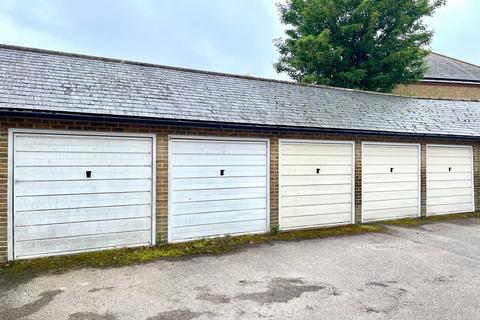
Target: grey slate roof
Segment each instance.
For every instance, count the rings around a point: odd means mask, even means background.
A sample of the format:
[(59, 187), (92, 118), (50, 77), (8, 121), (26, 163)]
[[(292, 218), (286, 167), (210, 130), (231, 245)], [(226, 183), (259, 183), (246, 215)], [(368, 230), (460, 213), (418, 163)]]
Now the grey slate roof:
[(438, 80), (458, 82), (471, 82), (480, 84), (480, 67), (466, 62), (435, 53), (430, 53), (427, 57), (426, 61), (428, 68), (424, 76), (424, 80)]
[(420, 99), (334, 88), (303, 85), (287, 82), (182, 69), (130, 62), (6, 46), (0, 46), (0, 111), (28, 110), (37, 112), (70, 113), (179, 120), (200, 121), (248, 125), (278, 126), (283, 128), (298, 127), (309, 129), (324, 129), (387, 132), (400, 134), (461, 136), (480, 137), (480, 102)]

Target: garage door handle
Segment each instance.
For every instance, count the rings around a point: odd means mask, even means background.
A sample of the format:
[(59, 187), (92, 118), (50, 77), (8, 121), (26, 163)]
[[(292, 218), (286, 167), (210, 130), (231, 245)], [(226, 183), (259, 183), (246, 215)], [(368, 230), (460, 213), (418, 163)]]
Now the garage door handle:
[(317, 168), (316, 171), (317, 174), (321, 173), (320, 172), (320, 168)]
[(448, 170), (450, 173), (452, 169), (452, 167), (449, 167)]
[(225, 170), (223, 169), (220, 170), (220, 175), (223, 176), (224, 176)]
[(391, 167), (390, 170), (390, 172), (393, 172), (393, 169), (395, 168)]
[(91, 178), (92, 171), (86, 171), (86, 178)]

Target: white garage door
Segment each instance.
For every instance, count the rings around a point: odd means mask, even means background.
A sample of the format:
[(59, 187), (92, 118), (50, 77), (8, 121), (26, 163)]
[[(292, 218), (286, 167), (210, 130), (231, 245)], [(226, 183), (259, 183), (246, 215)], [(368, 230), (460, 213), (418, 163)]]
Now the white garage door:
[(427, 215), (436, 215), (453, 213), (468, 212), (474, 211), (473, 180), (473, 152), (471, 146), (449, 146), (429, 145), (427, 148)]
[(350, 142), (325, 142), (280, 140), (280, 179), (279, 183), (280, 193), (280, 229), (293, 229), (332, 225), (348, 224), (354, 221), (353, 211), (354, 149), (354, 144)]
[(13, 258), (17, 259), (88, 251), (119, 247), (148, 245), (153, 243), (152, 204), (153, 137), (86, 135), (50, 132), (12, 132), (13, 152), (12, 166), (13, 170)]
[(230, 234), (259, 233), (268, 231), (267, 207), (268, 195), (268, 148), (267, 141), (253, 141), (217, 139), (213, 140), (171, 137), (169, 147), (169, 241), (173, 242), (186, 241), (198, 238), (220, 236)]
[(362, 220), (367, 222), (371, 221), (413, 217), (418, 217), (420, 213), (420, 146), (413, 144), (395, 144), (363, 143), (362, 158)]

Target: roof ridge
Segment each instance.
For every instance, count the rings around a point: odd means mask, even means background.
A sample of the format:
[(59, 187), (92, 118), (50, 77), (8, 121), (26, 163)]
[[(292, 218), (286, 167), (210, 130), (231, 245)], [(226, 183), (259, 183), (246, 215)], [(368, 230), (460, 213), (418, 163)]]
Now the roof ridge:
[(69, 52), (46, 49), (14, 45), (4, 44), (0, 44), (0, 49), (5, 49), (46, 54), (93, 60), (141, 66), (186, 72), (195, 73), (251, 80), (269, 82), (279, 83), (296, 86), (300, 86), (350, 92), (357, 92), (370, 95), (389, 96), (408, 99), (427, 100), (433, 101), (437, 100), (442, 101), (455, 101), (476, 102), (480, 102), (480, 100), (457, 99), (447, 98), (438, 98), (416, 97), (409, 96), (391, 93), (376, 92), (357, 89), (345, 88), (322, 85), (304, 83), (296, 82), (292, 80), (281, 80), (255, 76), (251, 76), (228, 73), (181, 67), (168, 66), (159, 64), (114, 58)]
[(480, 65), (477, 65), (473, 63), (462, 60), (455, 58), (442, 54), (435, 52), (432, 51), (431, 54), (434, 54), (448, 59), (463, 63), (480, 69)]

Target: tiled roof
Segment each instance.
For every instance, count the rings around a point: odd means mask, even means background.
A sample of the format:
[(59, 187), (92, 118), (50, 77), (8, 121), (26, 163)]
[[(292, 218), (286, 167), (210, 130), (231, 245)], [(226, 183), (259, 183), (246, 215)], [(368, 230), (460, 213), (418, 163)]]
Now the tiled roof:
[(455, 82), (471, 82), (480, 84), (480, 67), (472, 64), (435, 53), (432, 53), (428, 55), (426, 60), (428, 68), (424, 76), (424, 80), (452, 81)]
[(386, 132), (390, 133), (423, 135), (480, 136), (480, 102), (422, 99), (318, 86), (303, 85), (287, 82), (191, 70), (77, 55), (14, 47), (0, 45), (0, 111), (28, 110), (36, 112), (69, 113), (123, 117), (136, 117), (163, 120), (227, 123), (231, 124), (272, 126), (285, 128), (298, 127), (309, 129), (323, 129)]

